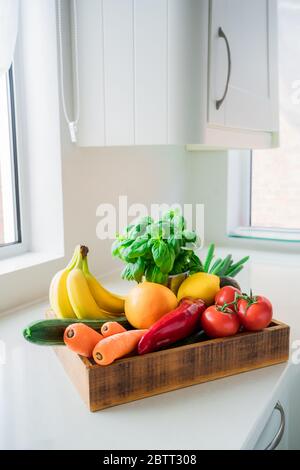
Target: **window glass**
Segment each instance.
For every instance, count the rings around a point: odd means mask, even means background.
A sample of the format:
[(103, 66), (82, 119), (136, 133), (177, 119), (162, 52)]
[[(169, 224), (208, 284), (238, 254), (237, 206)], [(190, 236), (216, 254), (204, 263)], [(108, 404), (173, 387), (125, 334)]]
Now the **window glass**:
[(300, 0), (278, 0), (279, 38), (279, 81), (280, 103), (280, 145), (279, 149), (261, 150), (252, 151), (251, 212), (251, 225), (255, 227), (263, 227), (293, 229), (300, 229), (300, 44), (299, 37), (300, 15)]
[(6, 245), (16, 243), (21, 241), (18, 204), (18, 189), (17, 164), (17, 155), (15, 129), (14, 115), (13, 84), (12, 70), (7, 74), (0, 75), (0, 248)]

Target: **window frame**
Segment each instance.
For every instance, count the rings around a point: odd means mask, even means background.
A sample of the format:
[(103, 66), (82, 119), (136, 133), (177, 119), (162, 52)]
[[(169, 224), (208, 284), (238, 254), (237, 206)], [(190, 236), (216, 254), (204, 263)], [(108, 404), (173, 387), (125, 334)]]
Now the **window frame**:
[(20, 123), (21, 119), (20, 92), (20, 86), (21, 80), (19, 76), (20, 67), (18, 65), (18, 52), (16, 45), (15, 58), (8, 72), (9, 103), (11, 138), (11, 156), (13, 160), (13, 188), (15, 203), (16, 231), (17, 241), (5, 245), (0, 247), (0, 261), (9, 258), (23, 254), (28, 251), (29, 246), (28, 241), (28, 217), (26, 217), (25, 174), (25, 166), (21, 132), (21, 127)]
[(257, 240), (276, 241), (285, 242), (300, 243), (300, 230), (296, 229), (256, 227), (251, 225), (251, 202), (252, 180), (252, 150), (237, 150), (228, 152), (227, 204), (227, 236), (231, 238), (237, 238)]

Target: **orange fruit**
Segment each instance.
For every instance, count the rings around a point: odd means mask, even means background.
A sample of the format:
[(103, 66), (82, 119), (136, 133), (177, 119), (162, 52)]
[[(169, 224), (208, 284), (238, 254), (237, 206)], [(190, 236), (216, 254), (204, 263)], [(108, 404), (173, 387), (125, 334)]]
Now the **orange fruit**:
[(150, 327), (165, 314), (177, 307), (178, 302), (174, 293), (168, 288), (162, 285), (145, 281), (145, 282), (139, 284), (132, 289), (127, 296), (125, 302), (125, 314), (130, 324), (137, 329), (147, 329)]

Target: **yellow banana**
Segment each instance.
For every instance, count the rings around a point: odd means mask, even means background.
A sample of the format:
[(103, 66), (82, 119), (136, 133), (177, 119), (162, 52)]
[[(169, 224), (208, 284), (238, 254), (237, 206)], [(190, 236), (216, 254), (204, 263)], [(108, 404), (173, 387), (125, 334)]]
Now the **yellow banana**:
[(112, 317), (109, 313), (99, 307), (93, 297), (89, 288), (89, 286), (82, 269), (82, 253), (79, 254), (75, 267), (69, 273), (67, 277), (67, 289), (71, 305), (76, 314), (77, 317), (81, 319), (112, 319)]
[(68, 266), (56, 273), (51, 282), (49, 292), (49, 296), (50, 304), (51, 308), (58, 317), (65, 318), (76, 318), (76, 315), (69, 300), (66, 283), (69, 272), (73, 269), (76, 263), (79, 251), (79, 247), (76, 247), (72, 258)]
[(99, 282), (90, 272), (88, 267), (87, 256), (83, 257), (83, 272), (88, 284), (91, 293), (94, 299), (99, 307), (116, 315), (124, 315), (124, 310), (125, 298), (109, 291), (102, 286)]

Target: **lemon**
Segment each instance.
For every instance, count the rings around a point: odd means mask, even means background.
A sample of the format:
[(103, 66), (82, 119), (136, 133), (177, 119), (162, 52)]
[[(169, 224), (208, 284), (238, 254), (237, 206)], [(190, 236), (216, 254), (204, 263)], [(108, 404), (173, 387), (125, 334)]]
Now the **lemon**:
[(213, 304), (215, 296), (220, 289), (220, 278), (216, 275), (200, 272), (192, 275), (183, 281), (179, 288), (177, 296), (179, 301), (180, 300), (185, 297), (199, 298), (203, 300), (208, 306)]

